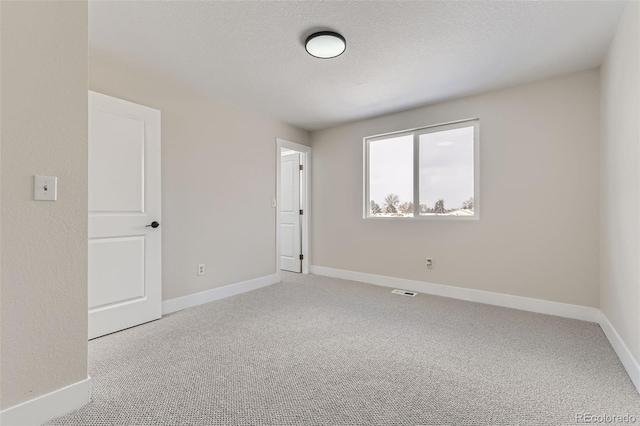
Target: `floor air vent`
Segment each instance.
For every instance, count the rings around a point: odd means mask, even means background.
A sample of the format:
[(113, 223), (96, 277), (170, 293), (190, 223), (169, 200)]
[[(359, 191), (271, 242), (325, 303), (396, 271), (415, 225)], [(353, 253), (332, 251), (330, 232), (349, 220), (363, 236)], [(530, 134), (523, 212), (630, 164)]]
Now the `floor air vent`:
[(391, 291), (393, 294), (397, 294), (405, 296), (412, 297), (416, 296), (418, 294), (415, 292), (403, 290), (395, 289)]

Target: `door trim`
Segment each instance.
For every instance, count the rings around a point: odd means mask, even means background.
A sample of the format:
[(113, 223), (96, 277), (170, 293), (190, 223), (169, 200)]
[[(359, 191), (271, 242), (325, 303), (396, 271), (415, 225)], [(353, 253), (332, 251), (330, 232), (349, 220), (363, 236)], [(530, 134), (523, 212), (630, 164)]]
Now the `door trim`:
[(281, 280), (280, 237), (280, 210), (279, 206), (281, 178), (281, 152), (282, 148), (298, 151), (301, 155), (301, 162), (303, 166), (302, 180), (301, 185), (304, 189), (301, 202), (303, 213), (301, 220), (302, 234), (302, 240), (301, 249), (303, 257), (302, 264), (302, 274), (309, 274), (309, 270), (311, 251), (310, 253), (311, 193), (311, 147), (292, 142), (281, 138), (276, 138), (276, 218), (275, 222), (276, 234), (276, 273)]

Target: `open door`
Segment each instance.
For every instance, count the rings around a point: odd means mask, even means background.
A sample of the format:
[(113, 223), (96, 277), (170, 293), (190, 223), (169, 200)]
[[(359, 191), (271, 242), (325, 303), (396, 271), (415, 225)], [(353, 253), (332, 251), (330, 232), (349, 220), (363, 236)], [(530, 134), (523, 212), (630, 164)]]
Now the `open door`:
[(89, 92), (89, 230), (88, 259), (89, 339), (94, 338), (153, 320), (161, 318), (161, 168), (160, 111), (98, 93)]
[(280, 245), (281, 269), (294, 272), (302, 272), (301, 218), (300, 217), (303, 212), (301, 206), (301, 189), (300, 185), (301, 165), (301, 153), (293, 151), (281, 154), (281, 160), (280, 199), (278, 204), (280, 211)]

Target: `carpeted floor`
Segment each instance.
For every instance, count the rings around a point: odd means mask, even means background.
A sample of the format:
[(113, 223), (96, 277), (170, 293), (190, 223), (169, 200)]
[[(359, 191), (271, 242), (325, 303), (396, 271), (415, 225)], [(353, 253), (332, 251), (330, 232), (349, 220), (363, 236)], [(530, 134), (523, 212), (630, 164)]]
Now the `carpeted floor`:
[(163, 319), (90, 341), (89, 372), (93, 380), (92, 402), (83, 408), (49, 423), (53, 425), (484, 425), (575, 425), (576, 414), (636, 415), (640, 424), (640, 397), (598, 325), (585, 322), (420, 294), (413, 298), (391, 294), (388, 288), (310, 275), (285, 274), (283, 283), (169, 315)]

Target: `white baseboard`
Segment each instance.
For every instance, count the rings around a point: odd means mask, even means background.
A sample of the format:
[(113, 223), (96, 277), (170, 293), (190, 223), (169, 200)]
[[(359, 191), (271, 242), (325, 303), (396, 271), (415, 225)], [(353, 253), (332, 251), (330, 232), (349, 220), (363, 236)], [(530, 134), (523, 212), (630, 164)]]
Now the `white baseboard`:
[(88, 378), (73, 384), (6, 409), (0, 412), (0, 424), (4, 426), (21, 426), (26, 425), (30, 426), (39, 425), (54, 418), (61, 416), (82, 407), (90, 401), (90, 385), (91, 377), (86, 377)]
[(185, 296), (167, 300), (162, 302), (162, 314), (164, 315), (206, 303), (240, 294), (270, 285), (274, 284), (281, 281), (281, 275), (277, 273), (271, 275), (265, 276), (204, 291)]
[(618, 356), (621, 362), (629, 375), (639, 393), (640, 391), (640, 365), (613, 326), (605, 315), (600, 310), (599, 315), (599, 323), (605, 335)]
[(362, 282), (381, 286), (408, 290), (440, 296), (481, 303), (528, 311), (593, 322), (597, 322), (599, 310), (596, 308), (537, 299), (471, 289), (398, 278), (317, 266), (311, 266), (310, 270), (312, 274), (320, 275)]

